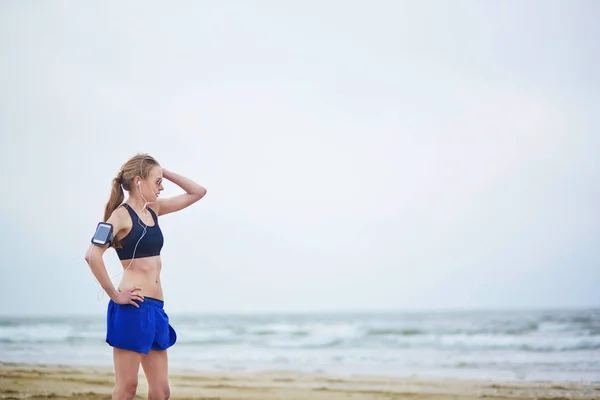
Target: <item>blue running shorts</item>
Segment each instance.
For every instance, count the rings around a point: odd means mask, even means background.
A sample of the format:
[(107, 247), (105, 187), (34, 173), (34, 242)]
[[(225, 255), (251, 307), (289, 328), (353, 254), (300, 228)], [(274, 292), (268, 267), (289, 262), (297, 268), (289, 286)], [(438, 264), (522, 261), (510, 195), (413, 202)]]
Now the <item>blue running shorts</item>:
[(164, 301), (144, 296), (144, 302), (136, 301), (140, 308), (129, 304), (123, 305), (117, 304), (110, 300), (108, 304), (107, 315), (107, 325), (106, 342), (113, 347), (146, 354), (151, 350), (165, 350), (175, 344), (177, 337), (175, 331), (169, 323), (169, 318), (164, 309)]

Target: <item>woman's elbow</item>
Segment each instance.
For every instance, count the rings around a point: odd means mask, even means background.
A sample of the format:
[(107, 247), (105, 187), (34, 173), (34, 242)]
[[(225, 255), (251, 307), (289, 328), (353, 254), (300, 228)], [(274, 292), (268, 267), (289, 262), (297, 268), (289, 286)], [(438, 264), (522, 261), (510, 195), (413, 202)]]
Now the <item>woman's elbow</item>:
[(102, 255), (97, 254), (94, 254), (95, 246), (92, 245), (86, 252), (84, 258), (87, 264), (90, 266), (94, 258)]

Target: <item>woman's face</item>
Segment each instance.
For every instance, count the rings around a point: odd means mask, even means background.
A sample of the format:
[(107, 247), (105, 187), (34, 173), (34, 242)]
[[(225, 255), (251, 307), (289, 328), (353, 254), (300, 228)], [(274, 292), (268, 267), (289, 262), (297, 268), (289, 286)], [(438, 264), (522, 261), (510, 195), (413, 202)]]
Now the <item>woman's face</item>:
[(162, 185), (162, 168), (159, 166), (154, 166), (150, 171), (147, 178), (141, 181), (141, 193), (144, 199), (148, 202), (156, 202), (160, 193), (164, 189)]

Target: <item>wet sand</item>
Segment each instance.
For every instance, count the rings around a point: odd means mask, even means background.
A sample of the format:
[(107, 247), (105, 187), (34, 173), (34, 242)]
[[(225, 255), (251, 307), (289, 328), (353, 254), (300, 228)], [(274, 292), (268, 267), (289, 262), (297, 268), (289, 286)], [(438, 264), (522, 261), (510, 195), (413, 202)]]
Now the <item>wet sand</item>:
[[(600, 399), (600, 382), (590, 383), (524, 382), (504, 382), (476, 380), (371, 377), (357, 376), (341, 378), (333, 375), (284, 372), (213, 372), (170, 370), (171, 399), (236, 400), (301, 400), (305, 399), (324, 400), (349, 400), (436, 399), (440, 400), (495, 399), (535, 399), (539, 400), (584, 399)], [(112, 368), (35, 365), (7, 363), (0, 363), (0, 399), (110, 399), (114, 380)], [(147, 399), (147, 382), (140, 367), (137, 398)]]

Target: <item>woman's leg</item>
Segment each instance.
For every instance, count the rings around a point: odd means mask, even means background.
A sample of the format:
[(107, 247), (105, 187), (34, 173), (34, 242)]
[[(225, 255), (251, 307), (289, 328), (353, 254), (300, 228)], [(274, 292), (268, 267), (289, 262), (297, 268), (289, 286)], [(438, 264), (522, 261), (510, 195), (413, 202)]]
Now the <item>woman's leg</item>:
[(115, 373), (115, 386), (112, 399), (115, 400), (130, 400), (135, 397), (137, 388), (139, 367), (141, 360), (141, 353), (115, 348), (113, 348), (113, 354)]
[(168, 367), (167, 350), (152, 350), (146, 355), (142, 355), (141, 362), (144, 372), (148, 381), (148, 386), (149, 390), (148, 399), (153, 400), (166, 400), (170, 398), (170, 390), (168, 378)]

